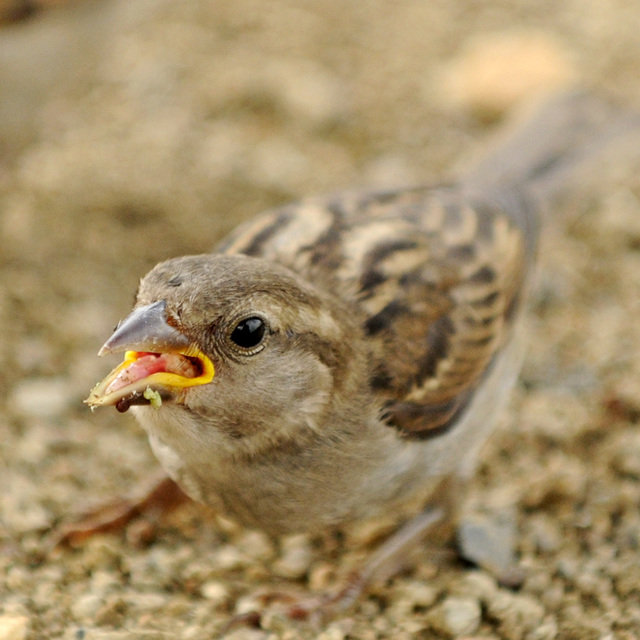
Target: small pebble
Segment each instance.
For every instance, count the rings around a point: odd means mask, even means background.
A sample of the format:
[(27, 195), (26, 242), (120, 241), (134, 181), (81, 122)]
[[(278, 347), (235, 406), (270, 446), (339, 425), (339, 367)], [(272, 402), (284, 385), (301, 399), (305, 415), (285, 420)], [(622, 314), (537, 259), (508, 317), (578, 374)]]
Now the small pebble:
[(312, 558), (312, 553), (307, 536), (294, 536), (285, 539), (282, 544), (283, 551), (281, 557), (273, 563), (272, 568), (274, 574), (278, 576), (293, 580), (303, 578), (309, 570)]
[(459, 524), (457, 532), (459, 549), (462, 557), (480, 567), (485, 568), (497, 575), (502, 574), (515, 564), (514, 550), (515, 548), (516, 528), (515, 514), (510, 512), (502, 512), (498, 514), (473, 514), (465, 516)]
[(126, 602), (128, 606), (132, 606), (142, 611), (155, 611), (162, 610), (167, 613), (171, 608), (175, 600), (172, 598), (168, 598), (166, 594), (162, 593), (131, 592), (126, 594)]
[(336, 627), (333, 627), (326, 630), (318, 635), (316, 640), (345, 640), (346, 636), (344, 631)]
[(58, 591), (58, 586), (55, 582), (43, 581), (36, 584), (31, 597), (34, 605), (40, 609), (45, 609), (51, 601), (55, 598)]
[(432, 627), (436, 630), (453, 636), (457, 636), (475, 633), (480, 625), (481, 617), (481, 607), (478, 601), (470, 598), (448, 597), (439, 605), (430, 612), (428, 619)]
[(32, 580), (31, 574), (23, 567), (17, 566), (13, 566), (8, 570), (6, 580), (6, 585), (11, 591), (16, 591), (29, 588)]
[(348, 618), (335, 621), (328, 625), (326, 629), (317, 636), (316, 640), (343, 640), (349, 636), (353, 626), (353, 620)]
[(91, 592), (101, 595), (104, 595), (118, 591), (121, 587), (120, 582), (114, 573), (104, 570), (97, 570), (92, 573), (91, 580)]
[(632, 432), (625, 432), (613, 440), (613, 451), (612, 466), (615, 471), (623, 477), (631, 478), (636, 480), (640, 479), (640, 434)]
[(544, 607), (536, 600), (527, 594), (517, 595), (501, 589), (491, 600), (486, 603), (487, 610), (490, 616), (498, 621), (500, 630), (504, 637), (508, 640), (519, 640), (524, 634), (537, 628), (544, 616)]
[(563, 539), (562, 533), (559, 524), (546, 514), (534, 514), (527, 523), (530, 530), (529, 534), (536, 547), (536, 550), (542, 553), (555, 553), (561, 546)]
[(431, 585), (415, 580), (404, 583), (399, 583), (394, 591), (393, 604), (394, 615), (399, 618), (404, 618), (409, 616), (417, 610), (426, 609), (434, 605), (439, 595), (439, 591)]
[(106, 601), (96, 614), (95, 621), (99, 626), (112, 626), (116, 627), (120, 626), (128, 610), (128, 603), (124, 601), (121, 597), (117, 596), (107, 599)]
[(554, 443), (567, 445), (573, 442), (587, 431), (592, 423), (592, 417), (590, 409), (569, 391), (561, 388), (536, 393), (524, 399), (522, 411), (530, 417), (527, 428), (530, 433), (536, 433)]
[(498, 591), (498, 587), (494, 578), (486, 572), (482, 571), (471, 571), (464, 574), (459, 582), (454, 585), (453, 589), (456, 595), (470, 597), (484, 603), (493, 597)]
[(235, 615), (241, 616), (252, 612), (259, 611), (263, 606), (261, 601), (258, 595), (254, 593), (249, 593), (238, 598), (235, 603)]
[(222, 569), (231, 570), (242, 568), (246, 563), (246, 559), (240, 551), (234, 545), (224, 545), (215, 552), (215, 561)]
[(0, 640), (24, 640), (27, 636), (29, 625), (29, 618), (25, 616), (0, 615)]
[(89, 593), (79, 597), (71, 606), (71, 611), (74, 618), (79, 621), (89, 621), (94, 619), (97, 613), (104, 604), (104, 600), (102, 596), (93, 593)]
[(415, 581), (407, 583), (407, 584), (404, 590), (404, 596), (411, 604), (414, 607), (428, 608), (434, 604), (438, 596), (438, 590), (430, 585)]
[(223, 583), (215, 581), (208, 581), (203, 584), (200, 589), (201, 596), (214, 603), (221, 603), (230, 595), (227, 587)]
[(548, 620), (542, 623), (534, 629), (526, 636), (526, 640), (555, 640), (558, 636), (558, 625), (554, 618), (553, 620)]
[(183, 629), (181, 636), (182, 640), (200, 640), (203, 634), (201, 626), (197, 625), (191, 625)]
[(433, 608), (429, 613), (427, 619), (432, 629), (448, 635), (455, 636), (465, 635), (475, 633), (480, 625), (480, 621), (482, 617), (482, 610), (478, 601), (471, 598), (459, 598), (452, 596), (442, 601), (438, 606)]
[(265, 561), (270, 559), (275, 554), (274, 545), (268, 536), (258, 531), (247, 531), (242, 534), (239, 540), (236, 541), (235, 545), (250, 558), (253, 560)]

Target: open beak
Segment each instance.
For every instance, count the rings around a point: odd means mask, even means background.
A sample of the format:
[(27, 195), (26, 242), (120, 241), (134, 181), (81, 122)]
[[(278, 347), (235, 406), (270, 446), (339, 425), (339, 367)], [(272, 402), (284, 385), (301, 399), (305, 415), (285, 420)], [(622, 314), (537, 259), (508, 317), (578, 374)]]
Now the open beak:
[(124, 412), (131, 404), (149, 403), (155, 406), (161, 404), (162, 396), (173, 396), (185, 388), (207, 384), (213, 379), (215, 371), (212, 361), (203, 353), (183, 334), (166, 322), (166, 301), (158, 302), (136, 309), (122, 321), (100, 351), (99, 355), (125, 351), (124, 361), (106, 376), (91, 392), (85, 402), (92, 407), (113, 405)]

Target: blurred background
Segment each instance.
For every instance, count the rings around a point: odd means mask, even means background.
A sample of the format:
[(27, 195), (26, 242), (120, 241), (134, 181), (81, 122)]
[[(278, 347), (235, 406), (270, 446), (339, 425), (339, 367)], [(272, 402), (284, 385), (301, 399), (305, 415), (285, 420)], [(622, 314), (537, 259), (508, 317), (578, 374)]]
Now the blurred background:
[[(128, 312), (139, 278), (158, 261), (178, 254), (206, 252), (232, 227), (265, 208), (315, 193), (367, 185), (394, 186), (445, 179), (478, 155), (506, 116), (550, 92), (575, 85), (590, 87), (617, 102), (640, 108), (640, 4), (635, 0), (497, 1), (453, 0), (325, 0), (319, 4), (299, 0), (0, 0), (0, 640), (27, 638), (209, 638), (256, 587), (272, 584), (274, 577), (319, 589), (356, 564), (359, 552), (301, 538), (280, 544), (227, 523), (209, 522), (201, 510), (189, 507), (162, 528), (153, 546), (104, 535), (82, 548), (42, 559), (43, 534), (88, 503), (130, 491), (158, 468), (132, 418), (104, 410), (91, 415), (81, 400), (114, 363), (94, 356), (118, 320)], [(543, 242), (539, 285), (531, 320), (532, 345), (520, 388), (497, 436), (489, 445), (471, 499), (471, 510), (512, 508), (519, 529), (518, 550), (528, 576), (519, 592), (500, 588), (487, 573), (420, 562), (418, 569), (382, 587), (350, 615), (332, 625), (322, 638), (451, 637), (467, 634), (491, 638), (636, 638), (640, 633), (640, 435), (639, 297), (640, 289), (640, 181), (628, 166), (619, 166), (597, 199), (568, 213)], [(236, 629), (237, 638), (317, 637), (275, 617), (266, 630)]]

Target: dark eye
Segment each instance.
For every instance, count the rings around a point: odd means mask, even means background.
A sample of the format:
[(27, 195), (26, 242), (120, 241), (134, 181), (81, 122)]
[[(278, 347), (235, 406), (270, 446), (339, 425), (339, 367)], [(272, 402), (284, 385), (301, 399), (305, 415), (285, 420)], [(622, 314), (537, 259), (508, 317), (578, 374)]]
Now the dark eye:
[(250, 349), (254, 348), (260, 344), (264, 337), (266, 329), (264, 322), (261, 318), (255, 317), (250, 317), (241, 321), (235, 328), (231, 334), (231, 340), (237, 345), (245, 349)]

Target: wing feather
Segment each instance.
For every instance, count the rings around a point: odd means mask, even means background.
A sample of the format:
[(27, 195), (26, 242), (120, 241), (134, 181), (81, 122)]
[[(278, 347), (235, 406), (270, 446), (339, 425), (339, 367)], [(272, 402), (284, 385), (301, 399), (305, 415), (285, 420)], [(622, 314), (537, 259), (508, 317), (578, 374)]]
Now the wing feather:
[(508, 338), (526, 275), (527, 251), (522, 233), (511, 215), (498, 205), (466, 194), (462, 188), (446, 187), (388, 192), (352, 193), (305, 201), (296, 206), (269, 212), (236, 231), (220, 250), (255, 255), (284, 264), (322, 288), (334, 291), (354, 307), (371, 348), (370, 385), (387, 423), (409, 437), (432, 437), (448, 430), (468, 404), (496, 354)]

